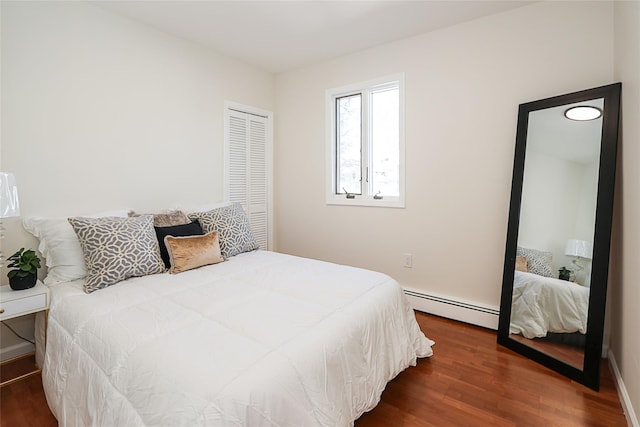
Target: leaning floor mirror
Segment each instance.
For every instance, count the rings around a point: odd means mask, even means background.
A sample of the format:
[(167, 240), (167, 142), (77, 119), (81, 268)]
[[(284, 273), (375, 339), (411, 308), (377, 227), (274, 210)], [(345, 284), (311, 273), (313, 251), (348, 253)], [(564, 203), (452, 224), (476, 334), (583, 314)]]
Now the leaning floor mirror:
[(498, 335), (498, 343), (507, 347), (593, 389), (598, 390), (602, 352), (613, 206), (621, 85), (617, 83), (587, 90), (521, 104), (519, 108), (510, 206), (506, 244)]

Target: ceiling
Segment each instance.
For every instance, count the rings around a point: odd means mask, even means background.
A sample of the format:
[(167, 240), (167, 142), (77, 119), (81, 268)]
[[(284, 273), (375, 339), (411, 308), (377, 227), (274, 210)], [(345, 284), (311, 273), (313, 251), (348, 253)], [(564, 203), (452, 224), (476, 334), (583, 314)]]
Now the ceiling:
[(353, 52), (527, 5), (534, 1), (487, 1), (483, 0), (461, 1), (408, 1), (396, 0), (378, 1), (356, 0), (330, 1), (274, 1), (270, 0), (254, 1), (160, 1), (148, 0), (144, 1), (91, 1), (90, 3), (172, 34), (201, 44), (219, 52), (273, 73), (280, 73)]
[(551, 156), (579, 163), (588, 164), (598, 161), (600, 154), (600, 147), (603, 118), (587, 121), (576, 121), (565, 118), (564, 113), (568, 108), (580, 105), (588, 105), (596, 107), (602, 110), (604, 106), (604, 98), (599, 98), (586, 101), (531, 112), (529, 116), (529, 125), (527, 139), (527, 149), (533, 149)]

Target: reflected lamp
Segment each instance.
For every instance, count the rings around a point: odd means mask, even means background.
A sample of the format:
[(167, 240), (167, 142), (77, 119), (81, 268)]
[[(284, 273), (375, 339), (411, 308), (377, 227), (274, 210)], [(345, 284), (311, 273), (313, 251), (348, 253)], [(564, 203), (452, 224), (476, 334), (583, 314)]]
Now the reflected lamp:
[(591, 259), (592, 255), (592, 246), (588, 241), (576, 239), (568, 239), (565, 249), (565, 255), (573, 257), (572, 263), (576, 271), (580, 271), (585, 268), (580, 264), (580, 259)]

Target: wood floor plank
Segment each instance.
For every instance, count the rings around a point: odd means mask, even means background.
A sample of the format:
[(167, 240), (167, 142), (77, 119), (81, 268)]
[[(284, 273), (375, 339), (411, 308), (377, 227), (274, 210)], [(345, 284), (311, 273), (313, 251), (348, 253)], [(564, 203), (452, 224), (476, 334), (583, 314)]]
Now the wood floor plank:
[[(603, 360), (600, 392), (595, 392), (523, 357), (497, 344), (494, 331), (418, 312), (416, 317), (421, 328), (427, 336), (435, 341), (434, 357), (418, 360), (417, 366), (408, 368), (388, 384), (378, 405), (355, 422), (356, 427), (445, 427), (449, 426), (480, 427), (490, 426), (503, 427), (553, 426), (570, 427), (596, 426), (601, 427), (627, 427), (609, 365)], [(57, 426), (57, 422), (48, 408), (42, 387), (40, 374), (0, 388), (0, 427), (18, 427), (27, 426), (42, 427)], [(34, 361), (21, 361), (17, 371)], [(4, 376), (11, 370), (12, 366), (3, 366)]]
[(409, 368), (403, 372), (387, 386), (379, 405), (356, 422), (356, 427), (380, 427), (389, 425), (386, 420), (391, 419), (390, 407), (412, 414), (424, 424), (431, 426), (576, 426), (595, 426), (626, 427), (627, 425), (608, 364), (603, 360), (601, 388), (600, 392), (595, 392), (505, 348), (496, 344), (496, 332), (489, 330), (417, 312), (416, 319), (427, 336), (436, 342), (432, 358), (419, 360), (417, 366)]

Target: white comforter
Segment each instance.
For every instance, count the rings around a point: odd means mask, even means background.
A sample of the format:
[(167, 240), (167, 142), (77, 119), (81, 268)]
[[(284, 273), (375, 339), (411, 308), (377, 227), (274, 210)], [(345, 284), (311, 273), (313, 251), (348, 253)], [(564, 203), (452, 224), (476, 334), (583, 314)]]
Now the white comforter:
[(174, 275), (162, 274), (132, 279), (88, 295), (83, 292), (79, 281), (53, 287), (49, 314), (43, 384), (49, 404), (61, 426), (276, 426), (346, 426), (376, 405), (387, 382), (421, 357), (430, 356), (432, 343), (420, 331), (412, 311), (399, 285), (385, 274), (269, 252), (259, 251), (234, 257), (226, 262)]
[(589, 296), (589, 288), (558, 279), (545, 277), (527, 272), (515, 271), (510, 329), (511, 333), (520, 334), (527, 338), (545, 337), (547, 332), (558, 333), (570, 333), (575, 332), (586, 333)]

